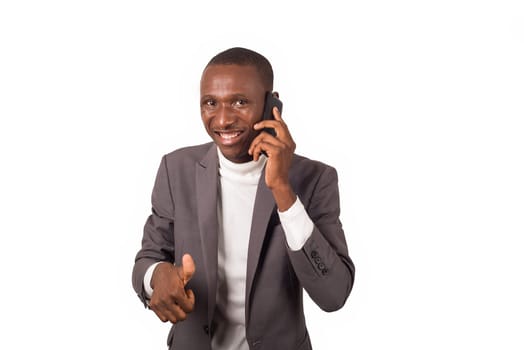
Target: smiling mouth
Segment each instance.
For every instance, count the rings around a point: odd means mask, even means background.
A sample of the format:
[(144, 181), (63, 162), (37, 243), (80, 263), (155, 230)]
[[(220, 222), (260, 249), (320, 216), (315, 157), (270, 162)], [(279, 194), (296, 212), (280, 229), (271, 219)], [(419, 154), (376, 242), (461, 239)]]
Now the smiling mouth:
[(217, 133), (221, 138), (228, 139), (232, 139), (239, 136), (241, 133), (240, 131), (236, 131), (234, 132), (217, 132)]
[(219, 136), (223, 144), (230, 144), (235, 143), (235, 142), (239, 137), (242, 133), (242, 131), (215, 131), (215, 134)]

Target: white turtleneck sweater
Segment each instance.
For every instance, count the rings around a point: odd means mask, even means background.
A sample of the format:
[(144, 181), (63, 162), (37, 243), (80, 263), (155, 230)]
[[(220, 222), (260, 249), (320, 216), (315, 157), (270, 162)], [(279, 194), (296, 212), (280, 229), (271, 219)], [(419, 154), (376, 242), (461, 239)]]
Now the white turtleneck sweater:
[[(267, 160), (265, 156), (261, 156), (257, 162), (253, 161), (245, 163), (234, 163), (226, 159), (218, 149), (219, 163), (220, 193), (217, 207), (218, 219), (218, 272), (217, 307), (213, 322), (216, 326), (212, 341), (212, 350), (250, 350), (246, 339), (245, 320), (245, 292), (248, 248), (252, 217), (256, 193), (261, 174)], [(278, 212), (288, 245), (292, 251), (301, 249), (313, 231), (313, 224), (297, 196), (296, 202), (285, 212)], [(147, 271), (144, 280), (145, 293), (150, 297), (153, 291), (150, 286), (151, 277), (157, 264), (152, 265)]]

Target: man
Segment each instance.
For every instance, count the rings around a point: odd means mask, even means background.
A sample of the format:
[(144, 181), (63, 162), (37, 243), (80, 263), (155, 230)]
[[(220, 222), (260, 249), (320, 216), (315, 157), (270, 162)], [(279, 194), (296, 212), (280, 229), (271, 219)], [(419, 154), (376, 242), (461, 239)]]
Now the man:
[[(141, 250), (137, 254), (133, 274), (133, 286), (141, 300), (152, 309), (163, 322), (169, 321), (174, 323), (167, 340), (170, 349), (185, 350), (312, 349), (305, 323), (302, 296), (303, 288), (322, 310), (333, 311), (343, 306), (353, 286), (354, 266), (348, 255), (344, 234), (339, 218), (339, 199), (336, 171), (329, 166), (294, 154), (295, 144), (279, 110), (273, 109), (274, 120), (261, 120), (266, 94), (273, 92), (273, 71), (268, 60), (256, 52), (242, 48), (233, 48), (217, 54), (203, 70), (200, 88), (201, 116), (205, 127), (213, 142), (177, 150), (162, 157), (152, 195), (152, 213), (145, 224)], [(264, 132), (263, 128), (273, 128), (276, 135)]]

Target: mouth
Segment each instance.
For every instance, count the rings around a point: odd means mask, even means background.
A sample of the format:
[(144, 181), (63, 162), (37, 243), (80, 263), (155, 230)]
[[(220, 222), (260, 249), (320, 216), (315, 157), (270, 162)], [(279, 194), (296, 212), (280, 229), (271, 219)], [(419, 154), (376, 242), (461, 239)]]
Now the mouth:
[(240, 140), (241, 136), (243, 133), (243, 131), (237, 130), (234, 130), (230, 131), (215, 131), (215, 135), (217, 135), (217, 137), (221, 144), (226, 145), (230, 145), (234, 144)]

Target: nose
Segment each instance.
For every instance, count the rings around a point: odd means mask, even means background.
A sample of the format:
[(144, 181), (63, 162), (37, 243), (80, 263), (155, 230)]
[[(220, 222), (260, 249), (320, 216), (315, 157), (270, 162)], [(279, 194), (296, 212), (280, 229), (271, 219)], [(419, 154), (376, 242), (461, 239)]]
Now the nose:
[(231, 106), (230, 106), (226, 104), (220, 104), (217, 108), (215, 115), (216, 124), (220, 127), (225, 129), (232, 125), (235, 121), (235, 116)]

